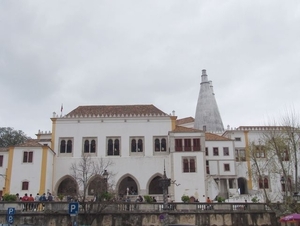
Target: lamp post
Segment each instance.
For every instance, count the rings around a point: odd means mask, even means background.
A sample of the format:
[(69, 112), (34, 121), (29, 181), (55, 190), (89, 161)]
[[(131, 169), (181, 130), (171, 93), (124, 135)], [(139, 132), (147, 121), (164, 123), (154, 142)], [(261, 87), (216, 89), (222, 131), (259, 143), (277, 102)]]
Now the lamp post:
[(109, 174), (108, 174), (107, 170), (104, 170), (103, 174), (102, 175), (104, 179), (105, 185), (105, 192), (107, 192), (107, 187), (108, 183), (106, 182), (108, 182), (108, 178)]
[(280, 182), (282, 186), (282, 191), (284, 188), (284, 195), (283, 196), (284, 202), (286, 202), (287, 192), (286, 184), (286, 180), (285, 180), (284, 176), (281, 176)]
[[(171, 179), (166, 177), (165, 164), (164, 167), (164, 174), (162, 178), (160, 179), (159, 184), (163, 189), (163, 210), (166, 211), (167, 211), (169, 209), (168, 206), (168, 196), (167, 198), (168, 187), (169, 187), (171, 183)], [(165, 213), (165, 214), (163, 222), (164, 222), (163, 225), (166, 226), (168, 225), (169, 221), (168, 217), (168, 213), (166, 212)]]

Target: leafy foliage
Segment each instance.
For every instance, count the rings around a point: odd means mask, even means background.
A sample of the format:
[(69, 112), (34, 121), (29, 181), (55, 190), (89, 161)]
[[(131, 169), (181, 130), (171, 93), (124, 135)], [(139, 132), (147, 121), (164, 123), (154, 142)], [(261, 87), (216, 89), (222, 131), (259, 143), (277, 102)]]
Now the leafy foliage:
[(190, 198), (189, 196), (185, 195), (184, 194), (181, 198), (182, 201), (185, 202), (189, 202)]
[(13, 128), (9, 127), (0, 127), (0, 147), (6, 147), (21, 144), (25, 142), (25, 141), (30, 138), (22, 131), (20, 130), (14, 130)]
[(153, 202), (153, 198), (151, 196), (147, 195), (145, 195), (144, 198), (147, 204), (148, 203), (152, 203)]
[(12, 194), (4, 194), (3, 199), (4, 201), (8, 201), (8, 202), (12, 201), (16, 201), (17, 200), (17, 196)]

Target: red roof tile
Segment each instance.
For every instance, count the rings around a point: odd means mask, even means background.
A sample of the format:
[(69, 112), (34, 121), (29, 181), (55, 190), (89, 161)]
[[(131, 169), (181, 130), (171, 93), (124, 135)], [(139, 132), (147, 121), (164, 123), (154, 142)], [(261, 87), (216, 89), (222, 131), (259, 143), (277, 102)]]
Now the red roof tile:
[(184, 118), (176, 120), (176, 125), (180, 125), (188, 123), (194, 122), (194, 118), (192, 117), (187, 117), (185, 118)]
[(185, 133), (192, 132), (204, 132), (202, 131), (197, 129), (191, 128), (180, 126), (176, 126), (174, 130), (170, 131), (172, 132), (179, 133), (183, 133), (187, 132)]
[(93, 106), (80, 106), (68, 113), (67, 116), (82, 116), (86, 115), (113, 116), (113, 115), (118, 116), (125, 115), (123, 116), (130, 115), (141, 115), (139, 116), (146, 115), (156, 115), (156, 116), (160, 115), (167, 116), (167, 114), (162, 111), (154, 106), (155, 105), (103, 105), (95, 106), (97, 105)]
[(215, 134), (206, 132), (205, 135), (205, 140), (208, 141), (232, 141), (231, 139)]

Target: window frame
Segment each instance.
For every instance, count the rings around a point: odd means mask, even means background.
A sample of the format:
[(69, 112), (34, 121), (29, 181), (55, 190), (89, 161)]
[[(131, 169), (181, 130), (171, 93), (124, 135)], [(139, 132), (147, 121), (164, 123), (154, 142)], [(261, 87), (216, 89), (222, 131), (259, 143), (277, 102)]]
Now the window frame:
[[(58, 148), (58, 156), (71, 156), (73, 155), (74, 147), (74, 138), (72, 137), (61, 137), (60, 139), (59, 137)], [(62, 153), (62, 143), (64, 141), (64, 150)]]
[(213, 156), (219, 156), (219, 148), (217, 147), (213, 147)]
[(33, 163), (33, 151), (23, 151), (23, 156), (22, 163)]
[(143, 136), (131, 136), (129, 139), (129, 145), (130, 155), (139, 155), (144, 156), (145, 154), (145, 137)]
[(183, 156), (182, 159), (182, 172), (185, 173), (196, 173), (197, 171), (197, 161), (196, 156)]
[(224, 172), (230, 172), (230, 164), (228, 163), (224, 163)]
[(168, 149), (168, 138), (165, 136), (154, 136), (153, 139), (153, 153), (156, 154), (166, 154)]
[(229, 147), (223, 147), (223, 156), (229, 156)]
[(28, 191), (29, 189), (29, 181), (22, 181), (21, 186), (21, 190), (24, 191)]
[[(96, 156), (97, 154), (97, 150), (98, 146), (97, 137), (83, 137), (82, 140), (82, 154), (86, 154)], [(93, 143), (94, 141), (94, 146), (96, 147), (93, 147)]]
[[(106, 137), (106, 156), (120, 156), (121, 154), (121, 137), (119, 136), (108, 136), (110, 137)], [(111, 141), (112, 143), (109, 142)]]

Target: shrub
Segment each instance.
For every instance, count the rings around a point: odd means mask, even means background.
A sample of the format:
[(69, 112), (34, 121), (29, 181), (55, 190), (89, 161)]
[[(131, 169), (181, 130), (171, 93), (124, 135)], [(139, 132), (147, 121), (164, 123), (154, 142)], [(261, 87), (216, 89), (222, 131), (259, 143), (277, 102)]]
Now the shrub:
[(152, 197), (148, 195), (146, 195), (145, 194), (144, 199), (146, 202), (147, 203), (152, 203), (153, 201)]
[(189, 202), (190, 198), (189, 196), (185, 195), (184, 194), (181, 198), (182, 201), (186, 203), (187, 202)]
[(250, 200), (254, 203), (258, 203), (260, 200), (259, 201), (258, 197), (254, 196), (256, 197), (254, 197)]
[(6, 194), (3, 196), (3, 200), (6, 201), (16, 201), (17, 200), (17, 196), (12, 194)]
[(218, 196), (217, 201), (220, 203), (225, 202), (225, 198), (219, 197)]

